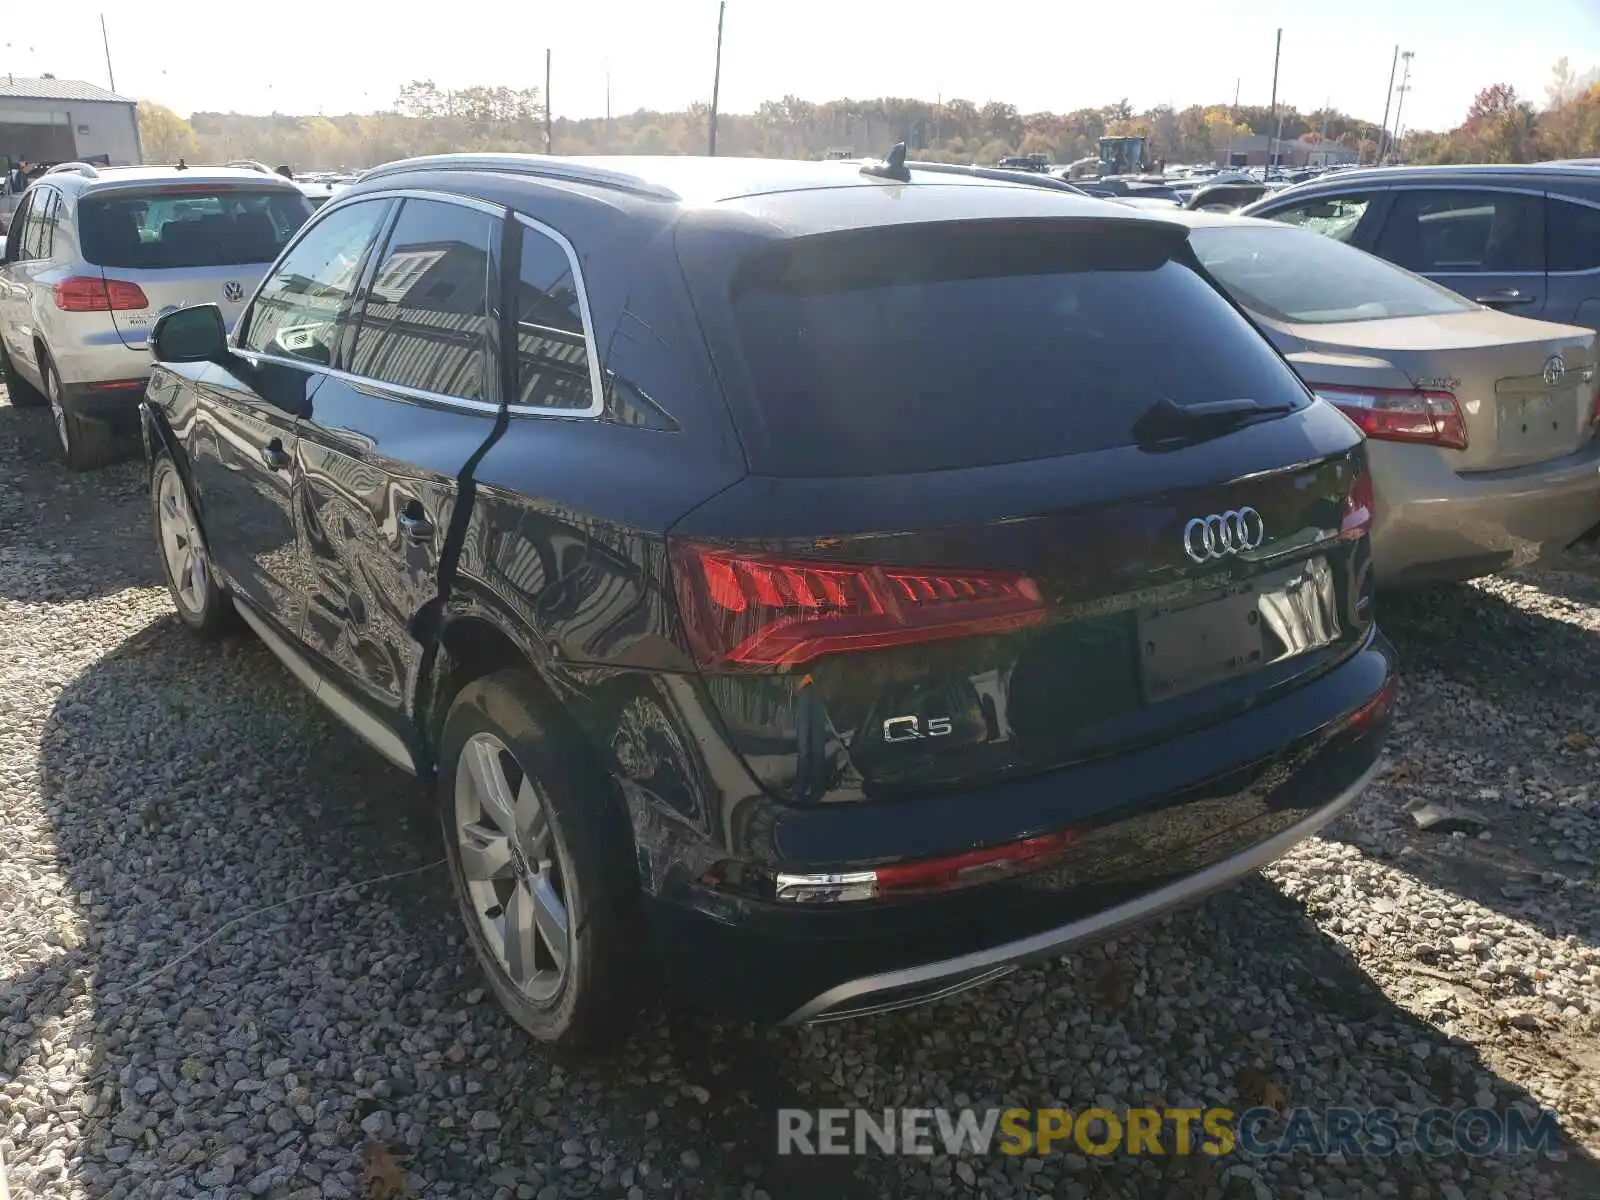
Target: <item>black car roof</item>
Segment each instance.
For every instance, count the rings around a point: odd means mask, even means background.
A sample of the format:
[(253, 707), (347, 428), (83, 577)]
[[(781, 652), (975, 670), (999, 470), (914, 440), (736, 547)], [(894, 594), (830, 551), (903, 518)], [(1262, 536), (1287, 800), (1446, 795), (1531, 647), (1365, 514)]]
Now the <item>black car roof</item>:
[(665, 210), (673, 216), (713, 212), (757, 218), (779, 236), (911, 222), (981, 219), (1071, 218), (1148, 221), (1150, 216), (1056, 189), (977, 175), (918, 172), (908, 184), (864, 173), (859, 162), (672, 156), (544, 156), (509, 154), (461, 154), (402, 160), (370, 170), (339, 198), (349, 200), (364, 192), (396, 187), (428, 187), (460, 191), (516, 207), (515, 198), (528, 182), (568, 193), (586, 194), (620, 208)]
[[(1336, 171), (1298, 184), (1292, 189), (1299, 195), (1326, 187), (1344, 188), (1352, 184), (1395, 184), (1411, 182), (1476, 181), (1480, 182), (1536, 179), (1548, 182), (1557, 180), (1577, 184), (1600, 185), (1600, 169), (1586, 163), (1557, 163), (1428, 165), (1375, 167)], [(1287, 194), (1290, 188), (1269, 197), (1275, 199)]]

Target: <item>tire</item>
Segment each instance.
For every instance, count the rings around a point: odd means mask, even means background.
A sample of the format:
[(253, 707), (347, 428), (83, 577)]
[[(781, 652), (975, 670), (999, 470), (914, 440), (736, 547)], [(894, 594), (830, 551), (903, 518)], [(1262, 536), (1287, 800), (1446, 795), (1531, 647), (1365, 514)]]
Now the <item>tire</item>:
[[(592, 766), (531, 674), (513, 668), (470, 681), (454, 699), (444, 723), (439, 758), (438, 807), (452, 882), (474, 951), (499, 1003), (531, 1036), (555, 1051), (580, 1054), (604, 1049), (627, 1036), (650, 978), (630, 826), (608, 780)], [(564, 954), (554, 951), (553, 929), (565, 932)], [(554, 919), (553, 898), (565, 915), (564, 923)], [(506, 935), (512, 923), (527, 936)], [(515, 830), (515, 847), (503, 828)]]
[(46, 397), (51, 408), (57, 448), (69, 470), (82, 471), (107, 465), (116, 459), (116, 442), (114, 430), (108, 423), (74, 413), (64, 407), (61, 382), (53, 364), (46, 359), (41, 364)]
[(151, 467), (150, 484), (152, 525), (165, 580), (180, 620), (195, 633), (208, 641), (222, 637), (236, 630), (238, 619), (231, 600), (213, 572), (183, 479), (170, 453), (162, 449), (156, 456)]
[(16, 369), (4, 347), (0, 343), (0, 379), (5, 385), (11, 405), (18, 408), (39, 407), (44, 406), (47, 402), (43, 393), (26, 381)]

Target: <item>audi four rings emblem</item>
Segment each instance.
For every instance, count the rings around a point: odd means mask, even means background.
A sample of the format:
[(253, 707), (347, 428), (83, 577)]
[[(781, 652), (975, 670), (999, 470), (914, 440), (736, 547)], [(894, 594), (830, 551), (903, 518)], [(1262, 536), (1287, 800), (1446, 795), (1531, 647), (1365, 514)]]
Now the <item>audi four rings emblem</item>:
[(1544, 382), (1549, 386), (1554, 387), (1561, 381), (1566, 369), (1566, 365), (1562, 356), (1554, 355), (1548, 359), (1544, 367), (1543, 376)]
[(1194, 562), (1203, 563), (1257, 548), (1262, 544), (1265, 535), (1264, 520), (1254, 508), (1247, 507), (1190, 519), (1185, 526), (1183, 539), (1185, 552)]

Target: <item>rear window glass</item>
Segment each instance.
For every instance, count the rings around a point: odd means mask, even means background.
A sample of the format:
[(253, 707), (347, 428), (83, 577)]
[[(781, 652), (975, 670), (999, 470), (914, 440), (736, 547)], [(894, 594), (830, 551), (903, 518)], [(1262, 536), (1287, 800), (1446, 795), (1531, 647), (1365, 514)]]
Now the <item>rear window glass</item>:
[(1180, 404), (1246, 397), (1300, 404), (1305, 396), (1291, 371), (1239, 314), (1196, 271), (1166, 255), (1173, 241), (1096, 222), (1094, 227), (988, 228), (975, 224), (877, 229), (803, 239), (753, 257), (736, 273), (729, 300), (746, 387), (734, 389), (735, 418), (756, 471), (776, 475), (839, 476), (914, 472), (1009, 463), (1132, 445), (1135, 421), (1164, 397)]
[(1313, 324), (1438, 315), (1470, 311), (1477, 307), (1454, 293), (1369, 254), (1319, 234), (1295, 229), (1263, 225), (1192, 229), (1189, 240), (1201, 262), (1243, 307), (1275, 320)]
[(118, 192), (101, 196), (91, 194), (80, 201), (78, 219), (83, 253), (88, 262), (102, 266), (124, 268), (172, 268), (271, 263), (313, 209), (306, 199), (295, 191), (186, 188), (181, 191)]

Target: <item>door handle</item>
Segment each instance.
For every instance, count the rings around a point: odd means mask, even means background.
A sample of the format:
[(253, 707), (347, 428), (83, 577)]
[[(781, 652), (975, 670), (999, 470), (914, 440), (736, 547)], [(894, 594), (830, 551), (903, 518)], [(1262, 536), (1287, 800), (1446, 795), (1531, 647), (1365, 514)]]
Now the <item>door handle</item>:
[(292, 462), (292, 457), (284, 448), (280, 439), (274, 438), (260, 450), (260, 456), (264, 464), (272, 471), (278, 471), (288, 468)]
[(1492, 306), (1517, 305), (1534, 303), (1535, 296), (1525, 295), (1517, 289), (1508, 289), (1497, 290), (1475, 298), (1477, 303)]
[(398, 524), (403, 533), (413, 540), (420, 541), (430, 539), (434, 533), (434, 525), (415, 501), (411, 501), (398, 515)]

